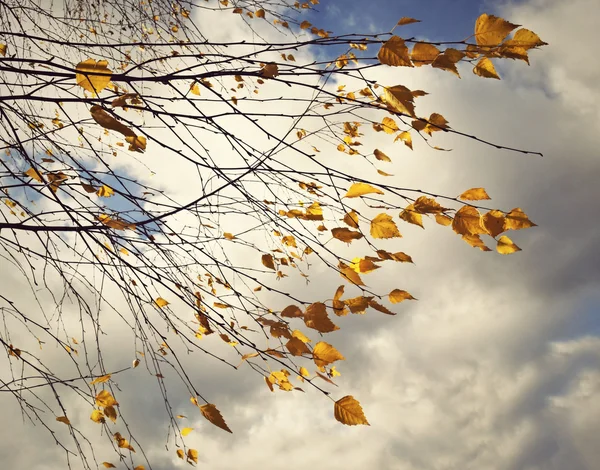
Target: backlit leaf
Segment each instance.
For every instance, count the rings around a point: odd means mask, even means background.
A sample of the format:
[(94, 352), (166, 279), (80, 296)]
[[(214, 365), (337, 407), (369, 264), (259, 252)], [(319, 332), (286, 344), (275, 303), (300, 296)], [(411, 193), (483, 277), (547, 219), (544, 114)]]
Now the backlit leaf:
[(401, 235), (396, 225), (391, 216), (385, 213), (381, 213), (371, 220), (370, 233), (373, 238), (380, 239), (385, 239), (401, 237)]
[(335, 419), (343, 424), (350, 425), (369, 425), (359, 402), (352, 396), (345, 396), (334, 403), (334, 413)]
[(414, 210), (414, 204), (410, 204), (400, 213), (399, 218), (407, 222), (424, 228), (422, 220), (422, 215)]
[(96, 378), (96, 379), (90, 382), (90, 385), (95, 385), (95, 384), (107, 382), (111, 377), (111, 374), (107, 374)]
[(176, 453), (177, 455), (180, 459), (184, 459), (185, 454), (183, 450), (181, 449), (177, 449)]
[(284, 309), (281, 313), (282, 318), (283, 317), (290, 318), (303, 317), (304, 315), (300, 308), (294, 305), (290, 305), (285, 308)]
[(420, 20), (408, 17), (403, 17), (398, 21), (397, 25), (400, 26), (406, 25), (414, 23), (420, 22)]
[(186, 427), (181, 430), (181, 435), (185, 437), (193, 431), (193, 428), (190, 427)]
[(160, 297), (159, 297), (153, 302), (160, 308), (162, 308), (168, 305), (170, 303), (164, 299)]
[(117, 468), (111, 463), (107, 462), (103, 462), (102, 465), (106, 468)]
[(509, 254), (514, 253), (522, 250), (518, 246), (514, 244), (510, 238), (506, 236), (503, 236), (498, 239), (497, 246), (497, 251), (501, 254)]
[(96, 404), (101, 407), (104, 407), (113, 406), (118, 404), (112, 395), (108, 390), (102, 390), (96, 395), (95, 400)]
[(111, 79), (112, 72), (108, 67), (108, 62), (105, 60), (96, 61), (93, 59), (88, 59), (81, 62), (76, 66), (76, 84), (93, 94), (97, 94), (107, 86)]
[(403, 39), (394, 35), (384, 43), (379, 52), (377, 57), (382, 64), (393, 66), (405, 66), (412, 67), (409, 55), (409, 51)]
[(374, 155), (376, 158), (376, 159), (380, 161), (391, 162), (391, 159), (383, 152), (378, 149), (375, 149), (374, 151)]
[(187, 459), (192, 461), (195, 463), (199, 462), (198, 461), (198, 451), (195, 449), (188, 449), (187, 455)]
[(396, 314), (374, 300), (372, 298), (369, 302), (369, 307), (386, 314), (389, 315), (396, 315)]
[(487, 193), (484, 188), (471, 188), (461, 194), (458, 198), (464, 200), (474, 201), (479, 200), (487, 200), (491, 199)]
[(474, 207), (465, 205), (456, 212), (452, 224), (453, 229), (457, 234), (464, 235), (470, 235), (485, 234), (487, 233), (481, 216), (478, 210)]
[(61, 422), (67, 425), (69, 425), (71, 424), (69, 419), (65, 416), (59, 416), (61, 417), (56, 417), (56, 421)]
[(520, 25), (513, 24), (503, 19), (493, 15), (489, 15), (484, 13), (476, 20), (474, 37), (478, 45), (483, 46), (497, 46), (503, 41), (510, 32)]
[(28, 176), (37, 181), (41, 183), (44, 183), (43, 178), (41, 173), (37, 170), (32, 167), (26, 171), (25, 170), (24, 175)]
[(344, 223), (353, 228), (358, 228), (359, 226), (359, 220), (358, 215), (355, 211), (351, 211), (351, 212), (345, 214), (344, 218), (343, 219)]
[(413, 263), (412, 258), (408, 255), (402, 252), (391, 253), (384, 250), (377, 250), (377, 253), (380, 259), (385, 260), (393, 260), (397, 262), (406, 262)]
[(89, 418), (93, 421), (97, 423), (104, 423), (105, 420), (103, 412), (100, 410), (94, 410)]
[(331, 229), (332, 236), (337, 239), (346, 243), (350, 243), (355, 240), (362, 238), (363, 234), (357, 231), (354, 231), (344, 227), (335, 228)]
[(414, 65), (418, 67), (431, 64), (440, 53), (440, 50), (432, 44), (418, 43), (414, 45), (411, 55), (411, 58)]
[(518, 230), (533, 227), (537, 225), (529, 220), (528, 216), (519, 208), (515, 208), (510, 211), (506, 216), (506, 230)]
[(506, 220), (504, 214), (500, 211), (496, 210), (492, 210), (483, 215), (483, 223), (486, 229), (490, 236), (495, 237), (506, 230)]
[(109, 418), (113, 423), (116, 422), (117, 418), (117, 414), (115, 408), (112, 406), (106, 406), (103, 411), (105, 416)]
[(284, 345), (293, 356), (301, 356), (304, 354), (310, 354), (310, 350), (303, 341), (295, 337), (293, 337)]
[(201, 405), (200, 409), (204, 417), (213, 424), (218, 427), (228, 432), (232, 432), (227, 425), (224, 420), (221, 414), (214, 404)]
[(340, 261), (338, 265), (339, 270), (342, 277), (346, 280), (358, 286), (364, 285), (359, 275), (350, 267), (341, 261)]
[(363, 196), (369, 194), (384, 194), (383, 191), (370, 185), (366, 183), (354, 183), (349, 189), (347, 193), (344, 197), (349, 198), (353, 198)]
[(292, 333), (292, 337), (298, 339), (304, 343), (308, 343), (312, 341), (311, 340), (299, 330), (294, 330)]
[(473, 73), (481, 77), (488, 78), (500, 79), (491, 60), (486, 57), (482, 57), (473, 69)]
[(391, 303), (395, 303), (394, 304), (402, 302), (405, 300), (416, 300), (411, 294), (403, 290), (398, 289), (394, 289), (394, 290), (390, 292), (388, 296)]
[[(402, 85), (397, 85), (390, 87), (385, 87), (383, 95), (386, 104), (391, 111), (397, 113), (406, 114), (415, 117), (414, 104), (414, 94), (406, 87)], [(399, 130), (395, 123), (394, 124), (395, 129), (391, 128), (395, 132)], [(384, 127), (384, 131), (389, 133)], [(386, 121), (384, 117), (384, 125)], [(392, 121), (390, 118), (386, 118)]]
[(344, 356), (336, 349), (328, 343), (324, 342), (318, 342), (315, 346), (313, 350), (313, 359), (316, 365), (320, 368), (324, 366), (332, 363), (339, 360), (345, 360)]
[(306, 310), (304, 317), (304, 321), (307, 327), (314, 329), (322, 333), (331, 332), (340, 329), (328, 317), (325, 304), (318, 302), (310, 305)]

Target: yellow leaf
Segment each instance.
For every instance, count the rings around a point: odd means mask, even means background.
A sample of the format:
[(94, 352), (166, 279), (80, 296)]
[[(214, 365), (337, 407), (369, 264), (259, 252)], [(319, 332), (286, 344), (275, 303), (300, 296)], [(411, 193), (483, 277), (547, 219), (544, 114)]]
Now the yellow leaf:
[(106, 468), (117, 468), (111, 463), (107, 462), (103, 462), (102, 465)]
[(103, 412), (100, 410), (94, 410), (89, 418), (93, 421), (97, 423), (104, 423), (104, 421), (105, 421)]
[(334, 295), (333, 301), (332, 301), (334, 313), (338, 316), (344, 316), (348, 314), (348, 309), (347, 311), (344, 301), (340, 300), (344, 292), (344, 286), (342, 285), (337, 288), (337, 289)]
[(377, 250), (377, 253), (380, 259), (385, 260), (393, 260), (397, 262), (408, 262), (413, 263), (412, 258), (408, 255), (402, 252), (392, 253), (388, 252), (384, 250)]
[(228, 232), (224, 232), (223, 235), (223, 237), (229, 240), (232, 240), (236, 238), (234, 235)]
[(96, 404), (101, 407), (105, 407), (117, 405), (118, 404), (110, 392), (106, 390), (102, 390), (96, 395), (95, 400)]
[(109, 374), (102, 376), (98, 377), (91, 382), (90, 381), (90, 385), (95, 385), (95, 384), (107, 382), (111, 377), (111, 374)]
[(444, 214), (436, 214), (435, 217), (436, 222), (440, 225), (445, 226), (451, 225), (453, 219), (450, 217)]
[(477, 200), (487, 200), (491, 199), (487, 193), (484, 188), (471, 188), (461, 194), (458, 198), (464, 200), (476, 201)]
[(359, 402), (351, 396), (346, 396), (335, 402), (334, 407), (334, 413), (335, 419), (343, 424), (350, 425), (369, 425)]
[(108, 186), (106, 185), (102, 185), (96, 192), (96, 194), (100, 197), (107, 197), (105, 198), (112, 197), (114, 194), (114, 190)]
[(482, 218), (478, 210), (474, 207), (466, 205), (459, 209), (456, 213), (452, 223), (452, 228), (457, 234), (464, 235), (468, 235), (487, 234)]
[(351, 212), (345, 214), (344, 218), (343, 219), (344, 223), (353, 228), (358, 228), (359, 226), (359, 222), (358, 215), (355, 211), (351, 211)]
[(405, 300), (416, 300), (411, 294), (403, 290), (397, 289), (395, 289), (389, 293), (389, 298), (390, 302), (395, 304), (401, 302)]
[(345, 279), (355, 285), (360, 286), (364, 285), (359, 275), (350, 267), (341, 261), (340, 260), (338, 266), (341, 276)]
[[(391, 87), (385, 87), (384, 90), (383, 97), (387, 106), (392, 112), (406, 114), (407, 114), (415, 118), (414, 105), (413, 101), (415, 96), (408, 88), (402, 85), (398, 85)], [(397, 125), (394, 131), (398, 130)], [(384, 125), (386, 121), (386, 118), (384, 118)], [(389, 133), (384, 127), (384, 131)]]
[(116, 411), (113, 406), (106, 406), (104, 409), (104, 415), (110, 419), (113, 423), (116, 422), (117, 418), (117, 414)]
[(481, 238), (480, 235), (476, 234), (474, 235), (472, 234), (462, 235), (462, 239), (470, 245), (470, 246), (478, 248), (484, 252), (491, 251), (485, 244)]
[(394, 133), (399, 131), (399, 129), (396, 123), (393, 119), (388, 117), (384, 117), (382, 121), (382, 124), (384, 132), (388, 134), (394, 134)]
[(539, 36), (533, 32), (524, 28), (523, 28), (516, 31), (512, 39), (508, 40), (503, 43), (503, 46), (513, 47), (517, 47), (522, 48), (527, 50), (535, 47), (539, 47), (547, 44), (539, 38)]
[(88, 59), (81, 62), (76, 66), (76, 83), (86, 90), (96, 95), (108, 85), (111, 79), (112, 72), (108, 67), (108, 62), (105, 60), (96, 61), (93, 59)]
[(513, 24), (503, 19), (493, 15), (489, 15), (484, 13), (477, 18), (475, 26), (475, 39), (478, 45), (483, 46), (497, 46), (503, 41), (510, 32), (520, 25)]
[(24, 171), (24, 175), (28, 176), (37, 181), (41, 183), (44, 183), (43, 178), (41, 173), (37, 170), (32, 167), (25, 172)]
[(422, 228), (424, 228), (422, 220), (422, 216), (420, 213), (416, 212), (413, 204), (408, 205), (399, 216), (401, 219), (409, 223), (420, 226)]
[(391, 159), (383, 152), (378, 149), (374, 149), (374, 154), (377, 160), (388, 162), (391, 162)]
[(504, 215), (501, 211), (495, 210), (491, 210), (483, 216), (483, 223), (486, 229), (490, 236), (495, 237), (506, 230), (506, 220)]
[(304, 317), (304, 321), (307, 327), (314, 329), (322, 333), (331, 332), (340, 329), (328, 317), (325, 304), (318, 302), (310, 305), (306, 310)]
[(185, 454), (183, 450), (182, 449), (178, 449), (176, 452), (177, 456), (181, 459), (184, 459)]
[(162, 308), (168, 305), (170, 303), (164, 299), (160, 297), (159, 297), (153, 302), (160, 308)]
[(129, 151), (135, 151), (141, 153), (145, 152), (147, 142), (146, 137), (142, 136), (126, 136), (125, 140), (131, 145), (128, 148)]
[(135, 359), (132, 364), (132, 367), (135, 368), (139, 365), (140, 362), (139, 359)]
[(331, 229), (332, 235), (335, 238), (346, 243), (350, 243), (354, 240), (359, 239), (363, 237), (362, 233), (355, 231), (349, 229), (344, 227), (336, 228)]
[(190, 92), (195, 95), (200, 96), (200, 89), (197, 82), (193, 82), (190, 86)]
[(69, 425), (71, 424), (69, 419), (65, 416), (59, 416), (61, 417), (56, 417), (56, 421), (61, 422), (67, 425)]
[(473, 69), (473, 73), (481, 77), (488, 78), (500, 79), (491, 60), (486, 57), (482, 57)]
[(318, 342), (315, 346), (313, 350), (313, 359), (316, 365), (320, 368), (339, 360), (345, 360), (344, 356), (336, 349), (331, 345), (325, 342)]
[(309, 377), (311, 375), (305, 367), (300, 367), (299, 371), (301, 375), (301, 376), (305, 377)]
[(224, 420), (221, 414), (214, 404), (201, 405), (200, 409), (204, 417), (210, 422), (216, 426), (228, 432), (232, 432), (227, 425)]
[(136, 227), (135, 224), (127, 222), (123, 220), (116, 218), (112, 218), (104, 214), (100, 214), (97, 218), (101, 223), (107, 226), (116, 230), (124, 230), (126, 229), (135, 230)]
[(330, 368), (330, 373), (332, 377), (341, 376), (341, 374), (337, 371), (335, 366), (334, 366)]
[(420, 67), (418, 66), (428, 65), (432, 63), (440, 53), (440, 50), (432, 44), (420, 43), (416, 43), (413, 48), (411, 55), (411, 59), (415, 66)]
[(304, 343), (308, 343), (312, 341), (299, 330), (294, 330), (292, 333), (292, 337), (296, 338), (303, 342)]
[(124, 448), (129, 450), (133, 452), (135, 452), (134, 448), (130, 445), (127, 439), (123, 438), (119, 432), (118, 432), (113, 435), (114, 440), (117, 442), (117, 446), (120, 448)]
[(383, 44), (377, 56), (381, 64), (384, 64), (392, 66), (405, 66), (412, 67), (409, 55), (409, 51), (403, 39), (394, 35)]
[(518, 246), (514, 244), (510, 238), (506, 236), (499, 237), (497, 244), (497, 251), (501, 254), (509, 254), (517, 252), (522, 250)]
[(264, 9), (260, 9), (255, 12), (255, 16), (259, 18), (265, 18), (265, 11)]
[(380, 239), (384, 239), (395, 238), (402, 237), (396, 225), (391, 216), (385, 213), (381, 213), (371, 220), (370, 233), (373, 238)]
[(347, 193), (344, 197), (351, 198), (359, 197), (368, 194), (384, 194), (383, 191), (370, 185), (366, 183), (354, 183), (349, 189)]
[(310, 354), (310, 350), (303, 341), (297, 338), (293, 337), (288, 340), (285, 346), (293, 356), (301, 356), (304, 354)]
[(191, 432), (193, 431), (193, 428), (189, 427), (186, 427), (181, 430), (181, 435), (185, 437), (186, 436)]
[(519, 208), (515, 208), (510, 211), (506, 216), (506, 230), (518, 230), (533, 227), (537, 225), (529, 220), (527, 215)]
[(406, 25), (414, 23), (420, 22), (420, 20), (408, 17), (403, 17), (398, 21), (397, 25), (400, 26)]
[(198, 461), (198, 451), (195, 449), (188, 449), (187, 455), (187, 459), (192, 461), (195, 463), (199, 462)]
[(399, 133), (394, 140), (394, 141), (398, 141), (399, 140), (404, 142), (404, 144), (412, 150), (413, 149), (412, 144), (412, 138), (410, 132), (406, 131)]
[(0, 44), (0, 55), (5, 56), (6, 56), (7, 46), (4, 44)]
[(421, 214), (427, 214), (431, 213), (435, 214), (444, 212), (446, 209), (444, 208), (438, 203), (433, 199), (425, 196), (420, 196), (413, 204), (414, 210)]
[(358, 258), (359, 257), (352, 259), (352, 263), (350, 266), (353, 270), (360, 274), (361, 273), (369, 273), (379, 268), (381, 266), (376, 265), (373, 260), (380, 261), (376, 259), (372, 259)]
[(274, 259), (273, 261), (273, 256), (269, 254), (263, 254), (261, 258), (262, 264), (266, 267), (275, 270)]
[(383, 313), (390, 315), (395, 315), (395, 313), (391, 311), (384, 306), (375, 301), (376, 300), (371, 299), (369, 302), (369, 307), (370, 307)]
[(357, 297), (345, 300), (344, 303), (349, 307), (350, 311), (354, 314), (364, 314), (366, 310), (372, 297), (359, 296)]

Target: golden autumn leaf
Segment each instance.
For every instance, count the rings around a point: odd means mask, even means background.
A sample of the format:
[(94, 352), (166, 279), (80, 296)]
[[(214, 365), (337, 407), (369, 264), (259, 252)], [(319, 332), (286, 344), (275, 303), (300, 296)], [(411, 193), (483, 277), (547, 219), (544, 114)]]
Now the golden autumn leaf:
[(102, 411), (100, 410), (94, 410), (89, 418), (93, 421), (97, 423), (104, 423), (105, 421), (104, 415)]
[(412, 67), (409, 55), (409, 51), (403, 39), (394, 35), (383, 44), (377, 56), (381, 64), (393, 66), (405, 66)]
[(300, 367), (299, 371), (301, 376), (304, 377), (309, 377), (310, 375), (309, 371), (304, 367)]
[(388, 315), (396, 315), (395, 313), (391, 311), (386, 307), (380, 304), (371, 298), (369, 301), (369, 307)]
[(377, 250), (378, 257), (382, 260), (392, 260), (398, 262), (406, 262), (413, 263), (412, 258), (408, 255), (402, 252), (391, 253), (384, 250)]
[(477, 248), (485, 252), (490, 251), (491, 251), (489, 247), (487, 247), (481, 238), (482, 237), (478, 234), (467, 234), (462, 236), (462, 239), (471, 246)]
[(394, 119), (388, 117), (384, 117), (382, 121), (382, 128), (386, 134), (393, 134), (399, 131), (399, 129)]
[(145, 470), (145, 466), (141, 465), (139, 465), (137, 466), (132, 470)]
[(261, 258), (261, 261), (264, 266), (273, 270), (275, 270), (274, 260), (272, 255), (268, 254), (264, 254)]
[(405, 208), (399, 215), (400, 219), (401, 219), (407, 222), (424, 228), (422, 220), (422, 214), (418, 213), (414, 208), (414, 204), (411, 204)]
[(349, 308), (351, 313), (356, 314), (364, 314), (369, 305), (369, 301), (373, 298), (371, 297), (359, 296), (352, 298), (344, 300), (345, 305)]
[(414, 23), (420, 22), (420, 20), (408, 17), (403, 17), (398, 21), (397, 25), (400, 26), (406, 25)]
[[(414, 94), (406, 87), (402, 85), (398, 85), (384, 88), (383, 97), (389, 110), (396, 113), (406, 114), (415, 117), (414, 104)], [(393, 127), (386, 125), (386, 119), (388, 119), (393, 122), (390, 118), (384, 118), (383, 121), (384, 125), (391, 128), (394, 132), (399, 130), (395, 123)], [(384, 128), (383, 130), (387, 133), (391, 133)]]
[(416, 43), (413, 47), (411, 54), (411, 58), (414, 65), (418, 67), (431, 64), (436, 58), (440, 54), (440, 50), (432, 44), (422, 43)]
[(519, 230), (537, 226), (535, 223), (531, 222), (526, 214), (519, 208), (513, 208), (506, 216), (506, 230)]
[(324, 342), (318, 342), (313, 349), (313, 359), (316, 365), (321, 369), (326, 365), (330, 364), (339, 360), (345, 360), (344, 356), (335, 348), (328, 343)]
[(340, 261), (338, 265), (339, 270), (342, 277), (353, 284), (360, 286), (364, 285), (359, 275), (350, 267), (341, 261)]
[(399, 231), (396, 225), (391, 216), (385, 213), (381, 213), (371, 220), (370, 233), (372, 237), (378, 239), (382, 239), (397, 238), (402, 236)]
[(376, 266), (375, 261), (379, 261), (378, 259), (369, 257), (365, 258), (357, 258), (352, 258), (351, 268), (358, 273), (369, 273), (381, 267), (377, 265)]
[(358, 215), (356, 212), (352, 210), (351, 212), (345, 214), (343, 221), (345, 223), (349, 226), (353, 228), (358, 228), (359, 226), (359, 220)]
[(128, 148), (129, 151), (135, 151), (141, 153), (145, 151), (147, 143), (146, 137), (137, 135), (135, 136), (126, 136), (124, 140), (130, 144)]
[(335, 419), (343, 424), (350, 425), (369, 425), (359, 402), (352, 396), (345, 396), (334, 403), (334, 413)]
[(426, 196), (421, 196), (416, 199), (413, 205), (415, 211), (421, 214), (438, 214), (443, 212), (447, 210), (447, 209), (443, 207), (433, 199)]
[(5, 56), (6, 56), (7, 49), (7, 45), (5, 44), (0, 44), (0, 55)]
[(522, 250), (515, 244), (512, 241), (508, 236), (503, 236), (498, 239), (497, 245), (497, 249), (498, 253), (503, 254), (511, 254)]
[(412, 150), (413, 149), (412, 142), (412, 138), (410, 132), (406, 131), (403, 131), (398, 134), (394, 140), (394, 142), (398, 141), (399, 140), (403, 142), (408, 147)]
[(23, 174), (41, 183), (44, 183), (42, 173), (32, 167), (23, 173)]
[(506, 225), (506, 221), (504, 213), (498, 210), (489, 210), (483, 217), (483, 223), (489, 235), (495, 238), (498, 235), (506, 230), (505, 225)]
[(159, 297), (153, 302), (160, 308), (162, 308), (170, 304), (169, 303), (169, 302), (164, 299), (160, 297)]
[(102, 465), (106, 468), (116, 468), (114, 464), (107, 462), (103, 462)]
[(487, 193), (484, 188), (471, 188), (461, 194), (458, 198), (462, 200), (474, 201), (481, 200), (487, 200), (491, 199)]
[(405, 300), (417, 300), (411, 294), (406, 291), (398, 289), (395, 289), (390, 292), (388, 296), (391, 303), (395, 303), (393, 304), (399, 303)]
[(450, 226), (453, 220), (452, 218), (444, 214), (436, 214), (435, 217), (436, 223), (443, 226)]
[(56, 421), (63, 423), (67, 425), (69, 425), (71, 424), (69, 419), (65, 416), (59, 416), (61, 417), (56, 417)]
[(214, 404), (201, 405), (200, 409), (204, 417), (210, 422), (216, 426), (228, 432), (232, 433), (232, 432), (227, 425), (224, 420), (220, 412)]
[(310, 354), (310, 350), (303, 341), (295, 337), (293, 337), (284, 345), (293, 356), (301, 356), (304, 354)]
[(104, 407), (113, 406), (118, 404), (110, 392), (106, 390), (102, 390), (96, 395), (95, 400), (96, 404), (101, 407)]
[(480, 213), (476, 207), (465, 205), (456, 212), (452, 223), (452, 227), (455, 232), (460, 235), (472, 235), (485, 234), (487, 233)]
[(112, 218), (105, 214), (100, 214), (97, 218), (101, 223), (107, 226), (116, 230), (124, 230), (126, 229), (135, 230), (136, 226), (135, 224), (127, 222), (121, 219), (116, 218)]
[(100, 106), (95, 105), (90, 108), (91, 115), (95, 122), (105, 129), (117, 131), (127, 137), (137, 138), (137, 137), (134, 131), (113, 117), (113, 116)]
[(190, 427), (186, 427), (181, 430), (181, 435), (185, 437), (193, 431), (193, 428)]
[(346, 243), (350, 243), (355, 240), (362, 238), (363, 234), (357, 231), (354, 231), (344, 227), (335, 228), (331, 229), (332, 236), (337, 239)]
[(520, 25), (513, 24), (503, 19), (490, 14), (485, 14), (480, 15), (476, 21), (474, 35), (477, 44), (481, 46), (497, 46), (504, 40), (509, 33)]
[(344, 197), (349, 198), (353, 198), (363, 196), (369, 194), (384, 194), (383, 191), (370, 185), (366, 183), (353, 183)]
[(88, 59), (76, 65), (76, 84), (88, 91), (96, 95), (108, 85), (111, 79), (112, 72), (108, 67), (108, 62), (105, 60), (96, 61), (93, 59)]
[(91, 380), (90, 385), (95, 385), (95, 384), (107, 382), (111, 377), (111, 374), (107, 374), (96, 378), (92, 381)]
[(307, 307), (304, 317), (304, 321), (307, 327), (314, 329), (322, 333), (328, 333), (339, 329), (339, 327), (332, 322), (328, 317), (325, 304), (320, 302), (316, 302)]
[(260, 74), (262, 77), (269, 78), (273, 78), (278, 75), (279, 75), (279, 72), (277, 64), (273, 63), (268, 63), (270, 64), (267, 64), (261, 69)]
[(183, 450), (181, 449), (177, 449), (176, 453), (177, 455), (180, 459), (184, 459), (185, 454)]
[(198, 461), (198, 451), (195, 449), (188, 449), (187, 455), (187, 459), (192, 461), (195, 463), (199, 462)]
[(308, 343), (312, 341), (311, 340), (299, 330), (294, 330), (292, 333), (292, 337), (298, 339), (304, 343)]
[(201, 94), (200, 89), (198, 83), (194, 81), (190, 86), (190, 92), (195, 95), (200, 96)]
[(489, 78), (500, 79), (492, 62), (489, 58), (483, 56), (478, 62), (473, 69), (474, 74), (484, 78)]
[(376, 158), (376, 159), (380, 161), (391, 162), (391, 159), (383, 152), (378, 149), (375, 149), (374, 151), (374, 155)]
[(539, 38), (539, 36), (533, 32), (525, 28), (521, 28), (515, 32), (512, 39), (508, 40), (503, 43), (503, 47), (515, 47), (522, 48), (526, 50), (536, 47), (539, 47), (547, 44)]
[(334, 313), (338, 316), (344, 316), (348, 314), (345, 303), (341, 300), (340, 300), (344, 292), (344, 286), (340, 285), (335, 292), (334, 297), (332, 303)]

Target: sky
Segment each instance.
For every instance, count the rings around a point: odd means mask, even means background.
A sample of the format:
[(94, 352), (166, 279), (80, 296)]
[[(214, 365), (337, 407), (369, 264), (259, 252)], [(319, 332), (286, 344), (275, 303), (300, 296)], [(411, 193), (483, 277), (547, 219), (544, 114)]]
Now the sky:
[[(461, 68), (462, 80), (438, 70), (424, 68), (407, 72), (389, 68), (377, 72), (379, 82), (423, 89), (430, 93), (419, 102), (422, 111), (440, 111), (454, 128), (498, 143), (543, 152), (544, 157), (501, 151), (450, 135), (436, 136), (436, 144), (454, 149), (450, 152), (436, 152), (418, 145), (411, 154), (376, 136), (365, 138), (365, 145), (376, 145), (394, 158), (393, 169), (400, 183), (454, 196), (471, 187), (485, 187), (495, 205), (504, 208), (521, 207), (538, 226), (510, 236), (524, 251), (506, 257), (478, 251), (441, 228), (402, 226), (401, 250), (413, 255), (415, 266), (401, 266), (376, 280), (383, 287), (406, 289), (418, 298), (394, 317), (371, 314), (341, 318), (343, 328), (331, 336), (347, 359), (337, 366), (342, 375), (335, 380), (342, 391), (359, 398), (371, 426), (344, 427), (334, 420), (330, 401), (317, 393), (271, 393), (257, 374), (227, 369), (202, 357), (191, 362), (206, 394), (213, 397), (234, 433), (225, 433), (193, 414), (184, 389), (173, 401), (177, 413), (186, 414), (193, 431), (185, 443), (199, 450), (199, 468), (222, 470), (234, 468), (299, 470), (317, 466), (334, 470), (371, 467), (386, 470), (594, 470), (600, 460), (597, 438), (600, 428), (600, 242), (599, 220), (600, 134), (600, 70), (593, 59), (600, 37), (598, 0), (531, 0), (508, 3), (485, 1), (360, 1), (321, 0), (319, 26), (339, 32), (386, 31), (403, 15), (423, 20), (400, 33), (437, 40), (463, 38), (471, 34), (475, 18), (486, 11), (533, 30), (550, 45), (530, 54), (531, 66), (509, 61), (498, 68), (502, 81), (484, 80)], [(161, 413), (162, 401), (141, 369), (118, 380), (128, 395), (118, 401), (134, 410), (129, 416), (157, 470), (187, 467), (166, 444), (165, 420)], [(39, 470), (61, 467), (63, 455), (44, 430), (24, 422), (13, 402), (0, 394), (6, 426), (0, 428), (0, 460), (7, 468)], [(321, 296), (334, 290), (339, 280), (326, 280), (297, 288), (303, 295)], [(75, 404), (70, 415), (92, 434), (96, 429), (86, 424), (89, 409)], [(118, 350), (119, 336), (117, 325), (107, 346)], [(5, 285), (17, 291), (19, 283), (3, 274)], [(215, 35), (228, 35), (227, 29), (213, 27)]]

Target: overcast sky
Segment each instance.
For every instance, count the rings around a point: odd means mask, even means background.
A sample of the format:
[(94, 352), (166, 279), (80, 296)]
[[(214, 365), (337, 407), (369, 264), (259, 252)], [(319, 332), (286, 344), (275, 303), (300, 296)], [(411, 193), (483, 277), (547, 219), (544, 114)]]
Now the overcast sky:
[[(342, 375), (336, 379), (342, 392), (359, 398), (371, 426), (345, 427), (334, 420), (331, 401), (311, 389), (305, 393), (270, 393), (259, 375), (229, 369), (200, 357), (195, 366), (203, 390), (222, 412), (234, 434), (217, 430), (191, 409), (185, 390), (173, 402), (176, 413), (186, 414), (193, 429), (185, 444), (199, 450), (199, 468), (222, 470), (235, 468), (300, 470), (305, 468), (408, 470), (590, 470), (598, 468), (600, 423), (600, 190), (600, 89), (600, 68), (594, 58), (600, 39), (598, 0), (536, 0), (505, 3), (475, 1), (321, 0), (320, 26), (339, 32), (385, 31), (403, 15), (423, 19), (400, 34), (438, 39), (461, 39), (471, 34), (476, 16), (487, 11), (534, 30), (549, 46), (530, 53), (531, 65), (506, 61), (498, 68), (503, 81), (484, 80), (461, 68), (462, 81), (440, 70), (382, 70), (377, 77), (383, 83), (423, 89), (430, 93), (419, 102), (421, 113), (436, 111), (444, 115), (453, 128), (507, 145), (544, 152), (544, 157), (501, 151), (453, 136), (436, 136), (436, 144), (454, 149), (450, 152), (435, 152), (416, 145), (413, 153), (377, 141), (377, 146), (395, 157), (391, 171), (405, 185), (454, 196), (471, 187), (485, 187), (498, 208), (522, 207), (538, 227), (510, 235), (523, 251), (506, 257), (473, 249), (449, 231), (430, 225), (424, 230), (403, 224), (401, 245), (388, 245), (413, 255), (415, 266), (399, 266), (375, 281), (382, 287), (406, 289), (420, 300), (401, 307), (395, 318), (372, 313), (341, 319), (342, 329), (329, 336), (347, 360), (336, 365)], [(0, 461), (3, 468), (38, 470), (63, 467), (63, 457), (47, 433), (23, 422), (13, 400), (0, 396), (4, 412), (0, 429)], [(157, 470), (188, 467), (167, 449), (161, 397), (152, 393), (154, 380), (143, 376), (140, 367), (138, 376), (123, 377), (121, 385), (133, 398), (122, 397), (134, 407), (130, 420)], [(339, 283), (339, 279), (298, 287), (303, 297), (328, 298)], [(71, 413), (72, 419), (86, 420), (90, 410), (82, 405)], [(97, 460), (115, 460), (108, 452)], [(222, 26), (214, 34), (227, 35)]]

